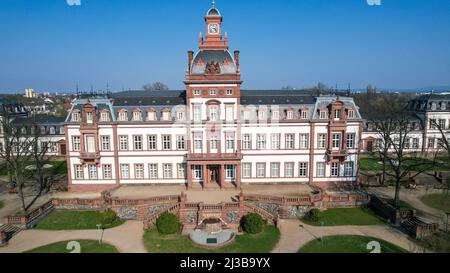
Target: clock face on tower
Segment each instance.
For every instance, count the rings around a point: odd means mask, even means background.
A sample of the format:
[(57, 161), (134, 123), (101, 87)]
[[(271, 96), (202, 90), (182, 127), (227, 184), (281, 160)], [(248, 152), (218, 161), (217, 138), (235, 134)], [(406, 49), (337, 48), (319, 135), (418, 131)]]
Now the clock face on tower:
[(209, 33), (212, 34), (218, 34), (219, 32), (219, 25), (217, 24), (210, 24), (208, 28), (209, 29)]

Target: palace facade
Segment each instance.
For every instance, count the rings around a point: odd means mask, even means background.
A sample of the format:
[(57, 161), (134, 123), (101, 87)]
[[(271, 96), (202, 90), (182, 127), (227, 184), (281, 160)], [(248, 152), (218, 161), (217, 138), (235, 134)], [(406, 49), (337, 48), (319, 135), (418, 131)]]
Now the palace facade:
[(199, 50), (195, 53), (189, 50), (184, 91), (131, 91), (114, 94), (107, 98), (78, 99), (74, 101), (66, 122), (65, 129), (69, 178), (69, 188), (73, 191), (99, 190), (125, 185), (162, 184), (186, 184), (188, 188), (240, 188), (243, 183), (292, 183), (322, 186), (353, 184), (357, 183), (363, 124), (359, 111), (352, 98), (331, 96), (314, 97), (299, 91), (240, 90), (242, 86), (239, 51), (230, 52), (227, 33), (222, 31), (222, 16), (214, 4), (206, 15), (206, 36), (199, 36)]

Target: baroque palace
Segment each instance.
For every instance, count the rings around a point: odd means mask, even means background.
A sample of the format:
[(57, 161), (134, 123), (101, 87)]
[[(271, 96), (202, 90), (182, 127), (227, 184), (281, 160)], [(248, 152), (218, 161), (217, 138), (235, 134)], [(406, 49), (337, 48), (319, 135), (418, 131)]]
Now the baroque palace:
[(206, 13), (206, 36), (199, 36), (199, 50), (195, 53), (189, 50), (185, 81), (185, 91), (131, 91), (113, 94), (108, 98), (75, 99), (66, 121), (66, 142), (69, 177), (69, 188), (73, 191), (101, 190), (124, 185), (165, 184), (186, 184), (188, 188), (240, 188), (242, 183), (296, 183), (325, 187), (338, 184), (357, 184), (359, 154), (361, 149), (363, 121), (353, 99), (345, 97), (327, 96), (316, 97), (297, 91), (242, 90), (239, 51), (229, 52), (228, 35), (222, 31), (222, 16), (214, 4)]

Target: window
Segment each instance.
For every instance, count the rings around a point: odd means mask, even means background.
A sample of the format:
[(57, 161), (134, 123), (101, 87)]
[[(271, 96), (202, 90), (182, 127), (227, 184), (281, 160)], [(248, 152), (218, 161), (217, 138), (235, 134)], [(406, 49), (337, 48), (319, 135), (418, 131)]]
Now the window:
[(279, 111), (272, 111), (272, 120), (277, 120), (275, 121), (279, 120)]
[(285, 164), (285, 177), (293, 177), (293, 175), (294, 163), (290, 162), (286, 163)]
[(264, 163), (257, 163), (257, 177), (266, 177), (266, 169), (265, 171), (266, 164)]
[(354, 111), (353, 110), (349, 110), (348, 113), (348, 118), (352, 119), (353, 117), (354, 119)]
[(332, 138), (332, 148), (340, 148), (340, 134), (338, 133), (333, 133)]
[(309, 134), (300, 134), (300, 149), (308, 149), (309, 145), (308, 144), (309, 138)]
[(262, 121), (267, 119), (266, 111), (265, 109), (261, 109), (259, 110), (258, 111), (258, 119)]
[(78, 112), (74, 112), (72, 115), (72, 121), (75, 122), (79, 122), (80, 120), (80, 113)]
[(428, 146), (426, 147), (433, 149), (435, 146), (435, 139), (433, 138), (429, 138), (428, 141)]
[(226, 175), (226, 179), (234, 179), (235, 177), (235, 166), (233, 165), (225, 165)]
[(75, 179), (77, 180), (84, 179), (84, 174), (82, 165), (74, 165), (75, 175)]
[(157, 164), (153, 163), (152, 163), (150, 164), (149, 165), (149, 178), (152, 179), (157, 179), (158, 177), (158, 171)]
[(339, 176), (339, 163), (334, 162), (336, 163), (331, 163), (331, 176), (335, 177)]
[(88, 165), (89, 175), (89, 179), (95, 179), (99, 178), (97, 176), (97, 166), (95, 165)]
[(243, 149), (248, 150), (252, 148), (251, 141), (251, 135), (249, 134), (244, 134), (243, 137)]
[(226, 120), (229, 121), (233, 121), (234, 119), (234, 106), (232, 105), (227, 105), (226, 108)]
[(139, 111), (134, 111), (133, 114), (133, 121), (141, 121), (142, 119), (142, 113)]
[(266, 149), (266, 135), (264, 134), (258, 134), (257, 137), (257, 148), (260, 150)]
[(439, 119), (438, 124), (440, 129), (445, 130), (446, 128), (446, 120), (444, 119)]
[(301, 177), (305, 177), (307, 176), (308, 164), (309, 163), (301, 162), (299, 164), (299, 176)]
[(218, 148), (218, 143), (217, 136), (211, 136), (210, 141), (210, 149), (213, 150), (217, 150)]
[(294, 112), (292, 111), (288, 111), (287, 114), (287, 119), (291, 120), (292, 119), (294, 118)]
[(162, 120), (166, 121), (170, 121), (171, 119), (170, 115), (170, 111), (162, 111)]
[(46, 134), (46, 128), (45, 127), (41, 127), (40, 129), (41, 133), (39, 134), (44, 135)]
[(286, 134), (286, 149), (294, 149), (295, 144), (294, 139), (294, 134)]
[(251, 176), (251, 163), (243, 163), (242, 166), (242, 172), (243, 178), (250, 178)]
[(202, 139), (202, 135), (196, 134), (194, 137), (194, 149), (197, 150), (202, 150), (203, 146)]
[(164, 135), (162, 136), (163, 138), (163, 150), (171, 150), (171, 135)]
[(95, 153), (96, 151), (96, 141), (94, 135), (86, 135), (86, 147), (85, 147), (87, 152), (90, 153)]
[(210, 120), (213, 121), (217, 121), (218, 119), (218, 107), (216, 106), (210, 106)]
[(192, 169), (193, 174), (193, 178), (197, 180), (199, 180), (203, 179), (202, 168), (202, 166), (200, 165), (194, 165)]
[[(50, 131), (49, 129), (51, 135), (54, 135), (56, 133), (55, 128), (56, 127), (50, 127)], [(22, 133), (25, 134), (26, 134), (26, 128), (22, 128)]]
[(128, 150), (128, 137), (126, 136), (120, 136), (119, 139), (119, 149), (122, 150)]
[(110, 137), (108, 136), (101, 136), (101, 143), (102, 151), (110, 151)]
[(234, 150), (235, 146), (235, 139), (233, 134), (227, 134), (226, 139), (226, 149), (230, 150)]
[(121, 178), (124, 179), (129, 179), (130, 177), (129, 169), (129, 165), (127, 164), (121, 164), (120, 166), (121, 174)]
[(317, 165), (317, 177), (324, 177), (325, 175), (325, 163), (323, 162), (318, 162)]
[(319, 134), (318, 137), (318, 148), (321, 149), (325, 149), (326, 147), (326, 143), (327, 135), (325, 134)]
[(200, 90), (194, 90), (193, 93), (195, 96), (200, 95), (201, 91), (200, 93)]
[(345, 165), (345, 169), (344, 174), (346, 177), (350, 177), (353, 176), (354, 169), (354, 165), (353, 162), (346, 162)]
[(308, 112), (306, 111), (301, 111), (302, 120), (303, 119), (307, 119), (308, 115)]
[(120, 111), (119, 114), (119, 120), (122, 121), (127, 121), (128, 119), (127, 115), (127, 111), (123, 110), (124, 111)]
[(419, 149), (419, 138), (413, 138), (412, 148), (415, 149)]
[(141, 150), (143, 149), (142, 140), (142, 136), (140, 135), (135, 135), (137, 136), (133, 136), (133, 144), (134, 150)]
[(81, 143), (80, 145), (80, 140), (81, 140), (80, 136), (74, 136), (73, 138), (72, 136), (73, 147), (73, 151), (77, 151), (76, 152), (80, 151)]
[(148, 149), (151, 150), (157, 150), (157, 136), (155, 135), (149, 135), (148, 138)]
[(178, 135), (177, 138), (177, 150), (185, 150), (185, 136), (183, 135)]
[(217, 90), (212, 89), (211, 91), (210, 89), (210, 95), (214, 96), (217, 95)]
[(143, 179), (144, 177), (144, 165), (142, 164), (135, 164), (135, 178), (138, 179)]
[(229, 89), (226, 91), (226, 93), (228, 96), (232, 96), (233, 94), (233, 90)]
[(184, 112), (180, 111), (176, 112), (176, 115), (177, 121), (183, 121), (184, 119)]
[(93, 112), (86, 112), (86, 119), (87, 123), (93, 123)]
[(103, 165), (103, 179), (112, 179), (112, 166), (110, 165)]
[(351, 149), (354, 148), (355, 148), (355, 134), (347, 134), (347, 148)]
[(178, 179), (186, 179), (186, 175), (185, 164), (181, 163), (182, 164), (177, 164), (177, 168), (178, 174), (177, 172)]
[(155, 121), (156, 119), (156, 112), (152, 110), (151, 110), (147, 112), (147, 120), (150, 121)]
[(101, 115), (101, 121), (104, 122), (108, 122), (109, 120), (109, 116), (108, 112), (101, 112), (100, 117)]
[[(60, 127), (59, 129), (59, 133), (60, 135), (64, 135), (65, 133), (65, 128), (64, 127)], [(32, 134), (34, 134), (34, 127), (32, 127), (31, 130), (32, 130)]]
[(429, 129), (436, 129), (436, 125), (437, 123), (436, 119), (430, 119), (429, 125)]
[(336, 109), (334, 113), (334, 119), (339, 120), (341, 117), (341, 110), (340, 109)]
[(324, 111), (320, 111), (319, 118), (320, 119), (326, 119), (326, 112)]
[(272, 150), (276, 150), (280, 149), (280, 134), (272, 134), (271, 137), (271, 148)]
[(277, 178), (275, 177), (280, 177), (280, 163), (271, 163), (271, 177)]
[(194, 106), (193, 110), (195, 111), (193, 111), (194, 117), (194, 121), (200, 121), (202, 120), (201, 113), (201, 106)]

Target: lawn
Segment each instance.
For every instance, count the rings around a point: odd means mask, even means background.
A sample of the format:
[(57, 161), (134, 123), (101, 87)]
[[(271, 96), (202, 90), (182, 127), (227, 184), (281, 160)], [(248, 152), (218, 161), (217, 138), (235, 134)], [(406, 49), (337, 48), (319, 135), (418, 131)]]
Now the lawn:
[[(54, 161), (49, 161), (48, 164), (52, 165), (51, 174), (52, 175), (67, 175), (67, 161), (65, 160), (52, 160)], [(3, 163), (1, 164), (0, 165), (0, 176), (4, 176), (8, 175), (6, 165), (7, 164)]]
[(308, 225), (319, 226), (333, 226), (356, 225), (377, 225), (384, 224), (384, 221), (368, 208), (333, 208), (319, 213), (319, 220), (314, 222), (309, 220), (303, 219), (301, 221)]
[(151, 253), (269, 253), (274, 248), (280, 237), (280, 232), (276, 227), (267, 225), (261, 233), (256, 235), (245, 234), (236, 237), (235, 242), (230, 245), (215, 249), (202, 248), (194, 245), (190, 239), (186, 236), (182, 236), (181, 234), (167, 235), (162, 235), (154, 228), (147, 230), (144, 235), (144, 243), (147, 249)]
[[(114, 246), (104, 243), (100, 244), (98, 241), (88, 240), (78, 240), (75, 242), (79, 242), (81, 247), (80, 249), (80, 253), (118, 253), (118, 250)], [(74, 250), (71, 247), (69, 251), (67, 248), (69, 241), (65, 241), (63, 242), (59, 242), (52, 244), (40, 247), (26, 252), (27, 253), (70, 253)]]
[[(415, 158), (406, 158), (404, 162), (406, 166), (410, 165), (414, 165), (416, 171), (444, 171), (448, 170), (448, 165), (444, 163), (438, 162), (434, 162), (431, 160), (424, 158)], [(374, 172), (378, 172), (382, 171), (382, 166), (380, 159), (371, 157), (365, 158), (360, 158), (360, 170), (364, 172), (368, 172), (369, 171)], [(391, 170), (388, 162), (387, 164), (387, 171)]]
[(329, 236), (309, 242), (298, 251), (298, 253), (370, 253), (373, 249), (367, 250), (367, 244), (372, 241), (380, 242), (381, 248), (381, 253), (405, 253), (409, 252), (402, 248), (380, 239), (375, 238), (371, 237), (352, 235), (340, 235), (336, 236)]
[[(102, 221), (101, 213), (97, 211), (54, 211), (42, 220), (37, 224), (36, 229), (47, 230), (74, 230), (93, 229), (97, 229), (97, 225), (101, 223)], [(105, 228), (112, 228), (120, 225), (125, 222), (119, 219), (112, 224)]]
[(436, 209), (441, 210), (445, 212), (450, 212), (450, 195), (444, 194), (429, 194), (421, 197), (421, 201), (428, 206), (432, 207)]

